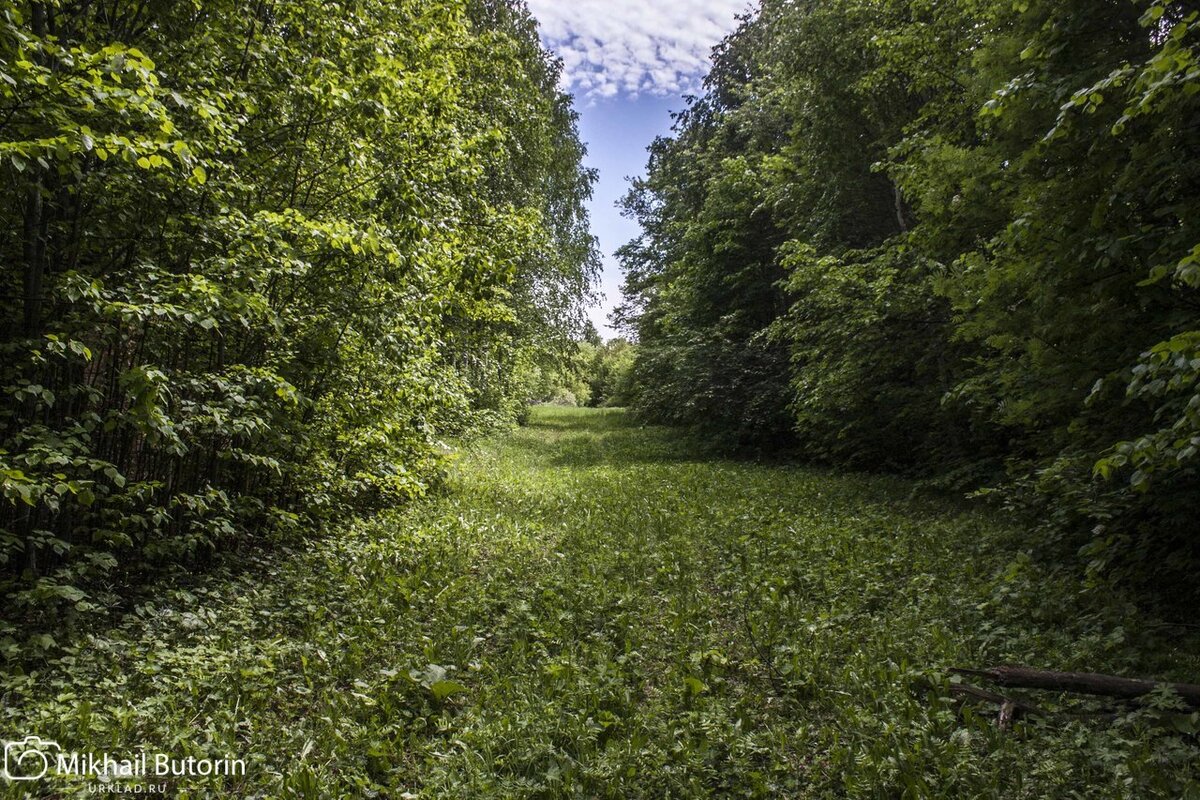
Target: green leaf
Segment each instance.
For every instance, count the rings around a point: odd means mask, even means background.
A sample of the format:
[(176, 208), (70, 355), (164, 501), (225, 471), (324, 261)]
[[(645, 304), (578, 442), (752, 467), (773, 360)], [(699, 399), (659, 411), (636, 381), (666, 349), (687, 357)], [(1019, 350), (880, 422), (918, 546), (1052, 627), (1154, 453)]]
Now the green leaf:
[(451, 680), (440, 680), (429, 684), (428, 688), (435, 698), (440, 701), (450, 696), (468, 691), (466, 686), (458, 682)]

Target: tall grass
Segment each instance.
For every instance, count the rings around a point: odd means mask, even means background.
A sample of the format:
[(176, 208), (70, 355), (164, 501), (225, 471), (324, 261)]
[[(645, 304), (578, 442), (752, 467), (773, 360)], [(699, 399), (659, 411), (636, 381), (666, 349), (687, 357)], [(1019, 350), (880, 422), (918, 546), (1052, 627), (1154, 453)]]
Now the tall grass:
[[(1117, 593), (1086, 587), (1030, 561), (1002, 522), (952, 503), (919, 498), (900, 480), (702, 458), (672, 430), (634, 426), (620, 410), (536, 408), (527, 427), (462, 450), (445, 496), (349, 526), (343, 535), (171, 594), (170, 601), (141, 607), (114, 628), (82, 638), (74, 655), (35, 673), (4, 675), (3, 730), (54, 738), (66, 749), (246, 758), (246, 776), (172, 781), (169, 790), (180, 797), (665, 798), (724, 797), (1176, 797), (1197, 795), (1197, 715), (1169, 711), (1169, 696), (1105, 720), (1077, 717), (1025, 721), (1002, 733), (987, 706), (958, 706), (948, 697), (946, 667), (1011, 662), (1185, 679), (1200, 675), (1196, 630), (1146, 618)], [(84, 782), (60, 781), (33, 786), (35, 796), (86, 794)], [(1037, 701), (1052, 711), (1074, 701), (1044, 696)]]

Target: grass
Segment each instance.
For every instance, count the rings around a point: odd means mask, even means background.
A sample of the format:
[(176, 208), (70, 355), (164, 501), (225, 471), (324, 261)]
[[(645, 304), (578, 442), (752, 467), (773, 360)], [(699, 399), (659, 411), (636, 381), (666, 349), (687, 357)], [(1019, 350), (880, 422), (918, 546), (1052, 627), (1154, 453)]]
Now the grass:
[[(3, 726), (8, 738), (35, 733), (76, 751), (244, 758), (246, 775), (169, 779), (166, 794), (181, 797), (411, 798), (990, 797), (1197, 797), (1199, 716), (1173, 711), (1169, 695), (1108, 720), (1028, 721), (1002, 733), (986, 707), (959, 707), (948, 698), (945, 667), (1011, 662), (1194, 680), (1200, 673), (1200, 643), (1190, 630), (1143, 618), (1118, 592), (1076, 585), (1070, 573), (1041, 567), (1022, 552), (1022, 534), (977, 511), (915, 497), (902, 480), (699, 458), (672, 430), (636, 427), (619, 411), (537, 408), (529, 426), (464, 449), (445, 496), (348, 526), (345, 534), (161, 596), (112, 628), (81, 639), (75, 653), (34, 673), (4, 675)], [(3, 785), (9, 796), (90, 796), (83, 779)]]

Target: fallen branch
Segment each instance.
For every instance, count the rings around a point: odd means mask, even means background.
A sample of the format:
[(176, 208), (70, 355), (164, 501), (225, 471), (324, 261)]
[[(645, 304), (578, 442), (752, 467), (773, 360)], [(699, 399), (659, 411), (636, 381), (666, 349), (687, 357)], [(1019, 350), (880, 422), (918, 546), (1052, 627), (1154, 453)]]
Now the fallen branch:
[(994, 704), (999, 707), (997, 722), (1002, 729), (1008, 729), (1014, 721), (1027, 717), (1039, 716), (1043, 717), (1088, 720), (1113, 720), (1117, 715), (1110, 710), (1084, 711), (1060, 710), (1050, 711), (1021, 699), (1002, 695), (967, 683), (950, 683), (949, 688), (950, 694), (957, 697), (974, 699)]
[(972, 685), (959, 683), (960, 684), (950, 684), (949, 688), (952, 695), (980, 700), (998, 705), (1000, 709), (997, 722), (1002, 731), (1010, 728), (1013, 721), (1028, 716), (1046, 715), (1045, 711), (1031, 704), (991, 692)]
[(1008, 703), (1014, 704), (1014, 710), (1023, 715), (1040, 715), (1046, 713), (1036, 706), (995, 693), (970, 684), (960, 683), (950, 683), (949, 688), (951, 695), (967, 697), (1001, 705)]
[(1001, 686), (1091, 694), (1126, 699), (1138, 698), (1164, 687), (1173, 690), (1191, 706), (1200, 707), (1200, 685), (1194, 684), (1164, 682), (1129, 678), (1093, 673), (1051, 671), (1019, 666), (1001, 666), (984, 669), (950, 668), (952, 673), (983, 679)]

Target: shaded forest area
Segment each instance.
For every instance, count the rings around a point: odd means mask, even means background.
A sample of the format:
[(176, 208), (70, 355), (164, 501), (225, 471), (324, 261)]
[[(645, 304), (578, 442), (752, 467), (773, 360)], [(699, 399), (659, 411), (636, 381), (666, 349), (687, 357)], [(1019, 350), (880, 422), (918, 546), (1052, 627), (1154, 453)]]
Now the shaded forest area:
[(216, 554), (312, 534), (330, 523), (424, 495), (442, 476), (443, 440), (516, 419), (536, 391), (539, 372), (570, 354), (598, 266), (583, 204), (592, 190), (570, 99), (558, 89), (559, 65), (539, 46), (536, 25), (521, 4), (504, 0), (205, 3), (60, 1), (5, 4), (0, 14), (0, 293), (0, 572), (0, 651), (17, 658), (54, 652), (57, 637), (99, 612), (128, 606), (128, 588), (149, 572), (208, 564)]
[(782, 449), (803, 460), (920, 476), (933, 487), (982, 492), (1027, 515), (1031, 553), (1084, 567), (1095, 580), (1152, 578), (1157, 598), (1195, 609), (1200, 496), (1200, 119), (1199, 8), (1195, 2), (907, 0), (764, 1), (718, 49), (703, 92), (675, 120), (674, 134), (653, 144), (646, 178), (635, 182), (623, 205), (644, 232), (620, 251), (627, 282), (619, 320), (640, 341), (632, 376), (634, 409), (645, 419), (691, 427), (724, 445), (755, 453)]

